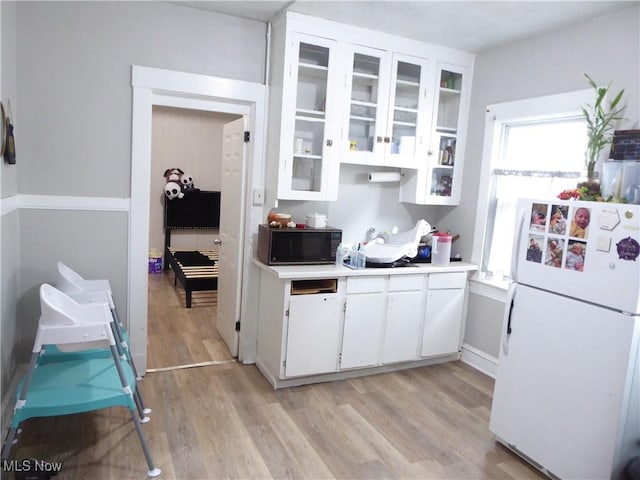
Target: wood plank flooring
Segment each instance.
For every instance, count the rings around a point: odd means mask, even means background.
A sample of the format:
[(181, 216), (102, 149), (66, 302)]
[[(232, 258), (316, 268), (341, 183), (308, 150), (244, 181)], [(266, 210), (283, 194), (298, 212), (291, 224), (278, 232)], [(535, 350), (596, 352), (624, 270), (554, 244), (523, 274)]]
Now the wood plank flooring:
[[(145, 402), (153, 409), (150, 422), (142, 426), (163, 479), (460, 479), (538, 479), (544, 477), (496, 442), (488, 429), (493, 380), (464, 364), (456, 362), (347, 380), (274, 391), (255, 366), (232, 362), (219, 365), (148, 373), (140, 383)], [(12, 451), (12, 458), (32, 457), (64, 462), (63, 470), (55, 479), (145, 479), (147, 467), (127, 410), (114, 408), (91, 413), (55, 418), (31, 419), (23, 424), (19, 442)], [(212, 338), (206, 347), (203, 338), (203, 320), (196, 312), (194, 325), (177, 330), (172, 303), (181, 304), (180, 293), (163, 291), (160, 277), (152, 281), (152, 296), (161, 295), (150, 311), (150, 334), (162, 336), (161, 328), (167, 328), (166, 336), (180, 336), (186, 345), (178, 346), (168, 338), (150, 341), (149, 357), (164, 365), (180, 360), (194, 363), (201, 358), (224, 359), (225, 350)], [(194, 299), (193, 312), (215, 307), (204, 307)], [(175, 356), (167, 349), (181, 350)]]
[(216, 331), (215, 321), (217, 310), (217, 291), (192, 292), (192, 308), (185, 308), (185, 292), (179, 283), (174, 287), (174, 273), (168, 269), (163, 274), (149, 274), (148, 333), (148, 368), (152, 370), (210, 362), (228, 361), (232, 358), (226, 346)]

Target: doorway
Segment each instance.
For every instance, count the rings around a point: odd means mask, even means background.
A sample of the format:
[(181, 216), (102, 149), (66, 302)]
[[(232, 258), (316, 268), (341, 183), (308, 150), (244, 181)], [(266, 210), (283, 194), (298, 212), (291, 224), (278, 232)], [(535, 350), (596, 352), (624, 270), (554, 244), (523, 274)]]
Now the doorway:
[[(248, 128), (251, 133), (251, 140), (246, 146), (246, 169), (243, 208), (239, 213), (238, 223), (242, 224), (240, 242), (244, 253), (240, 263), (236, 264), (242, 275), (238, 289), (244, 292), (250, 287), (249, 276), (251, 251), (251, 239), (262, 216), (262, 203), (253, 201), (257, 190), (262, 190), (264, 183), (264, 164), (265, 86), (260, 84), (138, 66), (133, 66), (132, 73), (133, 99), (131, 197), (129, 240), (128, 319), (132, 353), (139, 372), (147, 372), (148, 313), (148, 250), (151, 159), (152, 109), (155, 104), (190, 109), (214, 111), (247, 117), (251, 120)], [(255, 307), (251, 304), (251, 295), (243, 295), (238, 315), (243, 327), (239, 334), (238, 360), (251, 364), (255, 360), (256, 316), (246, 314)]]
[[(225, 189), (225, 201), (232, 193), (222, 180), (224, 125), (243, 117), (237, 115), (198, 109), (190, 109), (153, 105), (152, 110), (152, 149), (150, 187), (149, 252), (155, 252), (153, 256), (165, 255), (164, 201), (180, 203), (181, 199), (165, 200), (164, 188), (165, 184), (164, 171), (177, 168), (194, 181), (189, 189), (220, 192)], [(171, 268), (150, 273), (148, 287), (148, 372), (228, 363), (233, 357), (217, 330), (218, 303), (218, 290), (198, 290), (190, 294), (188, 304), (184, 287)], [(198, 252), (205, 256), (218, 257), (219, 229), (197, 228), (177, 228), (170, 231), (171, 249), (177, 252)], [(220, 213), (221, 219), (230, 215), (237, 222), (237, 212), (226, 200)], [(214, 265), (219, 284), (224, 284), (228, 279), (220, 275), (218, 265)], [(203, 275), (198, 267), (187, 267), (193, 277)], [(162, 266), (169, 267), (166, 258)]]

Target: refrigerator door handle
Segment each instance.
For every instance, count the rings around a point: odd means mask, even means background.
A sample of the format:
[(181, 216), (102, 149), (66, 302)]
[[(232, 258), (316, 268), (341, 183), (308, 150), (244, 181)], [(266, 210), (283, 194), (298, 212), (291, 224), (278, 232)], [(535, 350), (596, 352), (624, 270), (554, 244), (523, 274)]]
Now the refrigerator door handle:
[(515, 234), (514, 243), (512, 248), (511, 269), (511, 277), (513, 282), (517, 282), (517, 275), (518, 257), (520, 249), (523, 227), (524, 229), (526, 211), (522, 208), (518, 213), (515, 228)]
[(507, 293), (506, 291), (504, 318), (503, 320), (505, 327), (503, 331), (501, 344), (504, 355), (508, 355), (509, 351), (509, 338), (513, 330), (511, 321), (512, 319), (512, 314), (514, 306), (514, 300), (516, 289), (517, 283), (511, 283), (508, 288)]

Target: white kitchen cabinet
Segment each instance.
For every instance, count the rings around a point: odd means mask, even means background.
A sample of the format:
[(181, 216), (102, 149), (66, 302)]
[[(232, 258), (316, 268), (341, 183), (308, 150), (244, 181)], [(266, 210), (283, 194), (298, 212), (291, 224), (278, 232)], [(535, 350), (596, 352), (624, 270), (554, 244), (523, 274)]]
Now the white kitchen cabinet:
[(285, 376), (290, 377), (327, 373), (336, 371), (340, 343), (342, 303), (336, 294), (309, 294), (305, 295), (292, 295), (289, 304), (288, 323), (286, 349)]
[(455, 205), (459, 202), (469, 97), (474, 54), (287, 11), (273, 20), (270, 43), (267, 171), (268, 193), (279, 199), (324, 201), (337, 199), (341, 163), (403, 169), (398, 199), (408, 203)]
[(418, 358), (418, 347), (421, 327), (424, 319), (424, 292), (398, 292), (388, 294), (388, 305), (382, 357), (383, 364), (414, 360)]
[(419, 357), (419, 343), (421, 330), (424, 319), (425, 275), (417, 275), (394, 276), (389, 278), (386, 320), (382, 353), (382, 364), (414, 360)]
[(378, 166), (418, 168), (428, 146), (432, 109), (433, 87), (431, 62), (429, 60), (384, 50), (351, 44), (348, 48), (347, 103), (349, 107), (346, 116), (343, 131), (347, 131), (347, 137), (342, 143), (341, 162)]
[(342, 344), (340, 359), (340, 369), (346, 369), (378, 365), (380, 361), (380, 351), (385, 322), (387, 297), (386, 290), (387, 276), (368, 276), (366, 277), (348, 277), (346, 283), (346, 293), (344, 322)]
[[(340, 109), (341, 102), (337, 78), (337, 41), (288, 30), (284, 35), (285, 48), (284, 55), (275, 59), (273, 67), (283, 69), (275, 77), (281, 80), (281, 88), (276, 89), (272, 97), (271, 108), (270, 126), (273, 130), (272, 138), (278, 137), (277, 144), (271, 148), (278, 159), (277, 197), (281, 199), (306, 200), (336, 200), (338, 192), (339, 162), (337, 155), (337, 141), (339, 137)], [(277, 61), (280, 57), (283, 65)]]
[(433, 105), (432, 130), (430, 136), (429, 147), (424, 161), (416, 171), (405, 171), (400, 193), (400, 201), (422, 204), (458, 205), (460, 198), (460, 193), (469, 104), (470, 84), (470, 69), (466, 67), (439, 63), (436, 72), (436, 81), (438, 86), (435, 90)]
[(462, 337), (463, 316), (467, 278), (465, 273), (439, 273), (430, 275), (427, 293), (421, 351), (421, 356), (436, 356), (455, 353), (459, 351)]
[(347, 295), (346, 299), (342, 347), (340, 357), (340, 369), (346, 369), (379, 365), (380, 351), (385, 322), (387, 297), (386, 293), (367, 293), (369, 294)]

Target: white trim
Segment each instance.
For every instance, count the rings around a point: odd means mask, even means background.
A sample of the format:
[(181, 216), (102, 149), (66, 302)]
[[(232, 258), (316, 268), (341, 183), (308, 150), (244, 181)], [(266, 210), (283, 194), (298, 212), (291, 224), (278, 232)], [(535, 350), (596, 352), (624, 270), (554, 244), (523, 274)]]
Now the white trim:
[(59, 210), (99, 211), (129, 212), (130, 208), (130, 199), (126, 198), (104, 197), (88, 197), (68, 196), (46, 195), (26, 195), (19, 194), (4, 198), (0, 202), (0, 217), (22, 209)]
[(516, 120), (520, 121), (554, 117), (559, 118), (570, 115), (581, 114), (580, 106), (592, 101), (593, 92), (590, 88), (582, 90), (502, 103), (489, 105), (486, 108), (484, 137), (481, 170), (480, 176), (471, 261), (482, 268), (482, 259), (490, 199), (490, 184), (492, 164), (497, 154), (502, 130), (505, 124)]
[(264, 188), (263, 170), (265, 133), (264, 128), (266, 109), (266, 87), (260, 84), (134, 65), (132, 69), (133, 100), (132, 105), (132, 149), (131, 202), (129, 222), (129, 251), (128, 314), (131, 351), (140, 373), (146, 371), (148, 282), (147, 264), (151, 154), (151, 132), (152, 108), (154, 104), (168, 105), (181, 108), (193, 108), (226, 113), (238, 113), (249, 112), (251, 140), (247, 147), (246, 208), (241, 217), (244, 222), (244, 263), (243, 267), (241, 319), (243, 326), (240, 333), (240, 359), (247, 363), (254, 361), (256, 328), (250, 324), (254, 319), (246, 319), (250, 298), (245, 294), (249, 281), (248, 271), (252, 249), (250, 240), (262, 218), (262, 206), (253, 206), (250, 196), (254, 188)]
[(495, 357), (491, 356), (484, 352), (467, 344), (463, 344), (461, 350), (461, 356), (460, 360), (487, 375), (495, 379), (497, 373), (498, 361)]
[(469, 293), (485, 297), (505, 304), (507, 289), (506, 284), (497, 284), (475, 278), (471, 278), (469, 281)]
[(3, 198), (0, 201), (0, 217), (18, 210), (19, 208), (19, 199), (18, 195), (14, 195), (9, 197)]
[(183, 97), (169, 97), (162, 95), (152, 94), (152, 100), (154, 105), (193, 110), (210, 111), (223, 112), (228, 114), (249, 115), (251, 110), (249, 106), (240, 104), (236, 105), (222, 102), (216, 102)]

